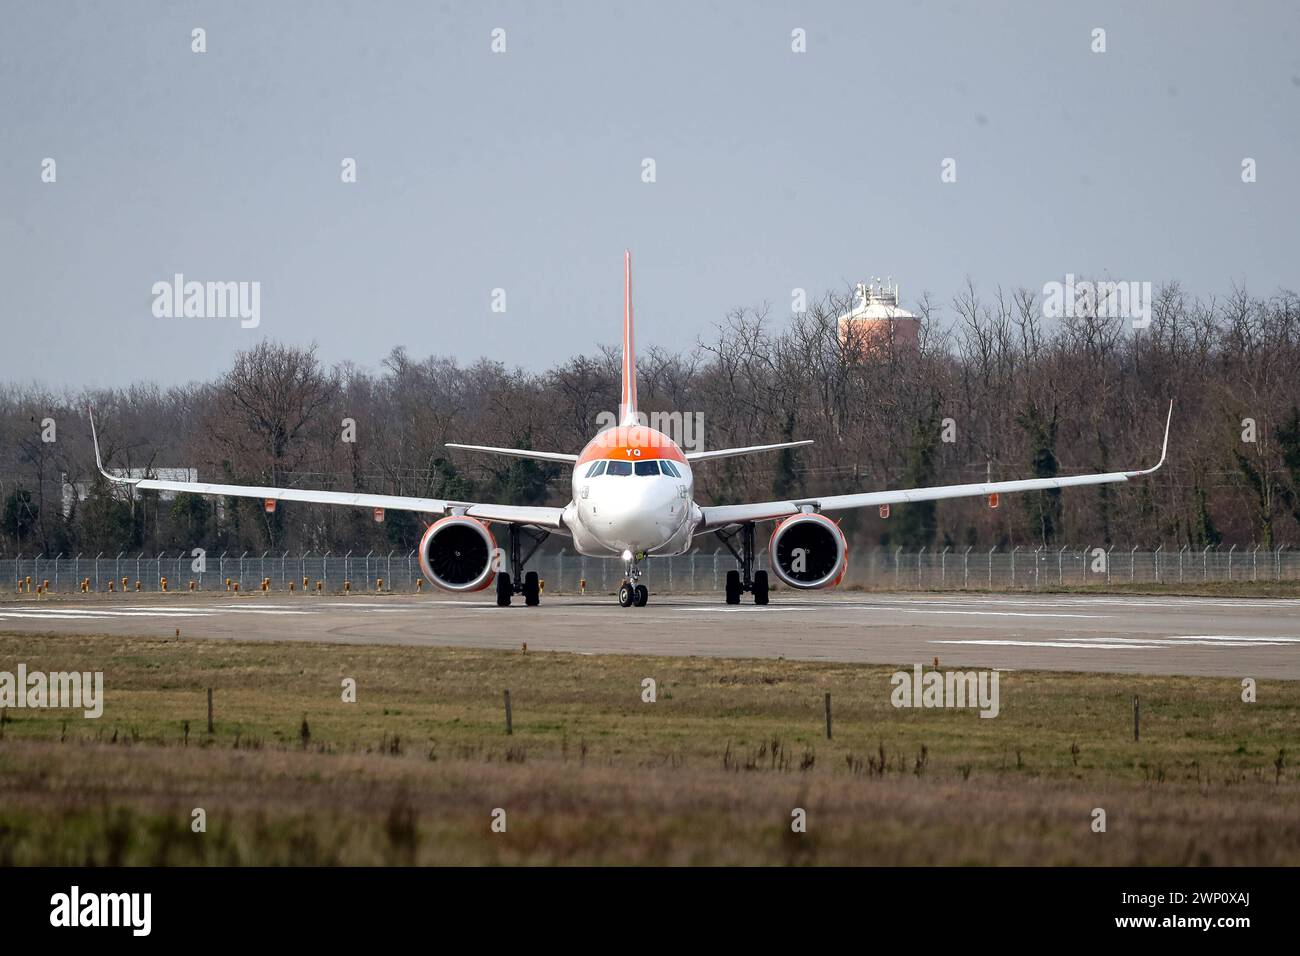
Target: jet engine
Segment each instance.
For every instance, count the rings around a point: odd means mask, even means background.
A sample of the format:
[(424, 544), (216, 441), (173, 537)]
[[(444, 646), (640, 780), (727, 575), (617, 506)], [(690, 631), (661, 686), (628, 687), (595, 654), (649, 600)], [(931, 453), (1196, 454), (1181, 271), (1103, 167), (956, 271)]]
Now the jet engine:
[(494, 582), (499, 563), (496, 541), (487, 525), (473, 518), (464, 516), (449, 516), (438, 520), (427, 529), (421, 540), (418, 553), (420, 569), (426, 579), (442, 590), (454, 592), (470, 592), (484, 589)]
[(777, 577), (788, 586), (800, 589), (817, 589), (837, 585), (842, 578), (847, 566), (847, 547), (845, 539), (837, 523), (820, 514), (808, 513), (791, 516), (778, 524), (772, 534), (769, 545), (770, 564)]

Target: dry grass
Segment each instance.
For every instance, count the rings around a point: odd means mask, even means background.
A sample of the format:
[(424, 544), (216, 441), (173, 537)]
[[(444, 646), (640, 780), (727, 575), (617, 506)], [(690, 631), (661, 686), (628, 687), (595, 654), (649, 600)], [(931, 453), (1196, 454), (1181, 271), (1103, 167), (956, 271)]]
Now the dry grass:
[[(1243, 704), (1234, 680), (1013, 672), (1001, 675), (1001, 716), (989, 721), (970, 711), (893, 709), (888, 667), (803, 662), (588, 656), (405, 647), (181, 641), (53, 634), (0, 634), (0, 670), (103, 670), (107, 702), (98, 722), (67, 711), (7, 710), (0, 740), (0, 864), (712, 863), (1293, 864), (1300, 861), (1300, 683), (1263, 682), (1257, 704)], [(822, 700), (828, 690), (834, 697), (835, 740), (825, 740)], [(1142, 742), (1132, 742), (1132, 695), (1142, 696)], [(502, 689), (511, 689), (515, 733), (505, 736)], [(206, 687), (216, 691), (215, 734), (206, 734)], [(794, 807), (807, 809), (808, 833), (789, 830)], [(207, 810), (207, 833), (189, 830), (194, 807)], [(357, 680), (357, 704), (340, 700), (344, 677)], [(641, 702), (641, 681), (657, 680), (658, 702)], [(507, 833), (490, 832), (491, 812), (506, 809)], [(1089, 829), (1096, 806), (1107, 810), (1107, 833)]]

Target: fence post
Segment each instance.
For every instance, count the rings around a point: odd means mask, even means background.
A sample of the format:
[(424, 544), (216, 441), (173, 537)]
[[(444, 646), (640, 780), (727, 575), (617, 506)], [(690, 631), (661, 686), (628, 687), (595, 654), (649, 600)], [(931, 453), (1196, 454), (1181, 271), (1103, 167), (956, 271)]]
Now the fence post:
[(510, 690), (506, 689), (504, 692), (504, 699), (506, 723), (506, 731), (507, 735), (512, 735), (512, 711)]
[(832, 716), (831, 693), (826, 691), (825, 696), (825, 712), (826, 736), (828, 740), (832, 739)]

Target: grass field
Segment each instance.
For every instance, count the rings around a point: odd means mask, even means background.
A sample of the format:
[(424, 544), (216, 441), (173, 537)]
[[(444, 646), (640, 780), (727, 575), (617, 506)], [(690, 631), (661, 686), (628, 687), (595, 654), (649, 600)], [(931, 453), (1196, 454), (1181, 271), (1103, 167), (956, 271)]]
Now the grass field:
[[(405, 647), (290, 644), (0, 633), (0, 669), (104, 671), (106, 704), (100, 720), (86, 720), (79, 711), (11, 709), (0, 716), (0, 864), (781, 864), (1295, 864), (1300, 861), (1300, 683), (1263, 681), (1250, 705), (1235, 680), (1007, 672), (1000, 676), (1001, 714), (984, 720), (973, 710), (894, 709), (888, 667), (761, 660), (591, 656)], [(1141, 698), (1142, 741), (1132, 740), (1132, 696)], [(834, 739), (825, 738), (823, 698), (833, 694)], [(502, 691), (511, 690), (514, 735), (506, 736)], [(215, 732), (207, 733), (206, 690), (214, 688)], [(795, 807), (806, 810), (807, 833), (790, 829)], [(657, 681), (657, 702), (642, 702), (644, 678)], [(206, 811), (207, 832), (191, 831), (193, 809)], [(342, 701), (343, 679), (356, 680), (357, 702)], [(1106, 812), (1106, 833), (1092, 832), (1095, 807)], [(506, 833), (491, 831), (496, 808), (505, 810)]]

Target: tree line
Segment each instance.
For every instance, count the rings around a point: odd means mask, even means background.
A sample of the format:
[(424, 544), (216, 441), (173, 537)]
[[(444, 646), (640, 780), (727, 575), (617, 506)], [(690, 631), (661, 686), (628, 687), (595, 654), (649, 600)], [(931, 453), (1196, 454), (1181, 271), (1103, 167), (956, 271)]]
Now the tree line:
[[(844, 516), (853, 544), (909, 548), (1044, 546), (1287, 544), (1300, 542), (1300, 300), (1288, 290), (1260, 297), (1238, 287), (1208, 299), (1190, 297), (1174, 282), (1157, 288), (1149, 325), (1095, 315), (1045, 319), (1040, 295), (1027, 290), (980, 292), (972, 282), (944, 310), (922, 297), (916, 345), (870, 337), (836, 322), (853, 305), (849, 291), (827, 293), (803, 312), (777, 321), (768, 307), (735, 309), (687, 349), (650, 348), (638, 357), (638, 392), (643, 410), (702, 414), (704, 444), (710, 448), (812, 438), (813, 446), (779, 453), (701, 463), (695, 468), (698, 500), (715, 503), (1148, 467), (1158, 458), (1168, 401), (1176, 402), (1168, 463), (1155, 477), (1133, 483), (1008, 496), (993, 510), (983, 499), (922, 503)], [(361, 491), (449, 499), (561, 504), (569, 498), (569, 470), (544, 463), (447, 450), (448, 441), (577, 452), (618, 402), (620, 355), (611, 345), (535, 373), (486, 359), (465, 365), (448, 356), (415, 357), (395, 347), (377, 370), (321, 363), (314, 348), (263, 340), (237, 355), (230, 369), (214, 381), (166, 387), (146, 382), (119, 389), (54, 391), (38, 385), (0, 385), (0, 547), (6, 555), (190, 550), (266, 551), (411, 549), (426, 525), (421, 516), (391, 511), (377, 524), (369, 511), (281, 502), (271, 515), (255, 500), (125, 494), (97, 475), (85, 408), (94, 406), (107, 466), (116, 469), (196, 468), (201, 481)]]

